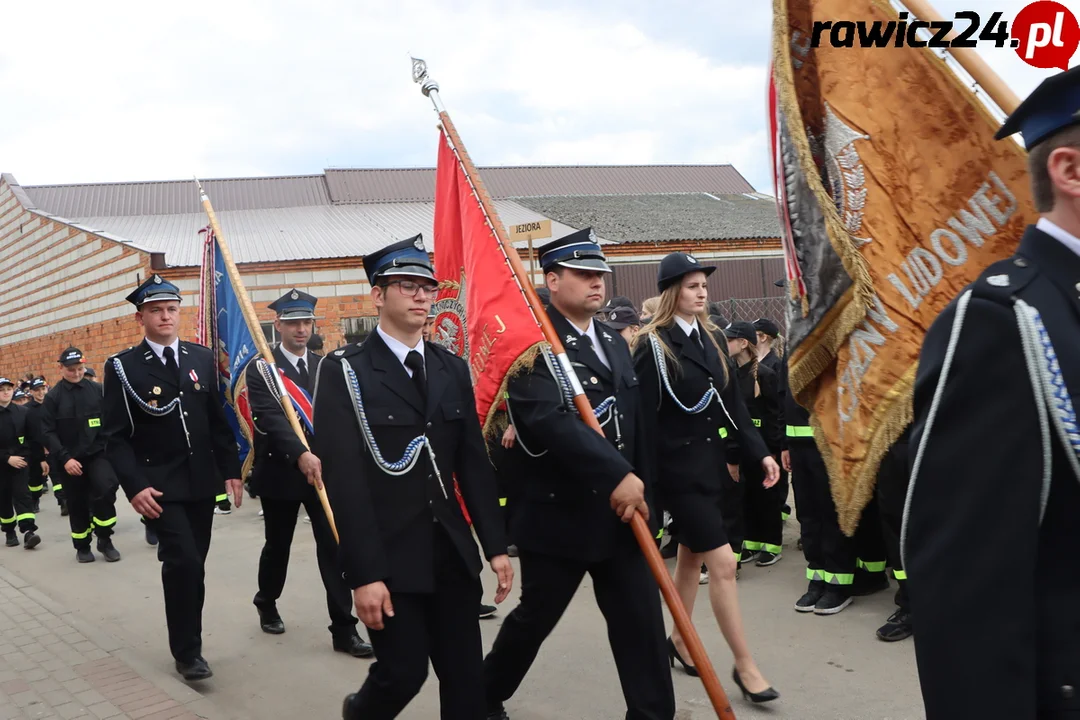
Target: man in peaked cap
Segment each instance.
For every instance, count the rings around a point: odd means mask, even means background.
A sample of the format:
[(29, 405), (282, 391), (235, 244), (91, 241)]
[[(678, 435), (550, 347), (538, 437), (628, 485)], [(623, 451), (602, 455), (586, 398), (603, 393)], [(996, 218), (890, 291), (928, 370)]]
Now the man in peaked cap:
[(364, 342), (337, 349), (322, 360), (315, 395), (314, 452), (322, 461), (323, 477), (333, 505), (340, 535), (339, 561), (361, 620), (368, 626), (377, 659), (360, 691), (345, 698), (343, 713), (345, 720), (382, 720), (397, 717), (426, 682), (429, 660), (440, 681), (441, 717), (445, 720), (470, 720), (484, 718), (482, 647), (477, 610), (482, 596), (480, 555), (454, 490), (455, 478), (486, 556), (499, 579), (497, 603), (509, 593), (513, 578), (493, 470), (488, 460), (477, 414), (469, 368), (464, 360), (421, 337), (438, 286), (420, 235), (363, 257), (373, 302), (379, 313), (378, 327)]
[[(337, 544), (315, 488), (321, 481), (321, 462), (296, 435), (280, 403), (281, 391), (277, 384), (271, 385), (271, 368), (261, 360), (247, 364), (248, 395), (254, 424), (254, 464), (249, 487), (262, 501), (265, 543), (260, 556), (258, 575), (258, 591), (253, 600), (258, 612), (262, 631), (271, 634), (284, 634), (285, 626), (276, 606), (285, 585), (292, 541), (301, 504), (310, 518), (319, 569), (326, 594), (333, 649), (357, 657), (370, 657), (373, 653), (371, 646), (361, 640), (356, 630), (357, 621), (352, 612), (352, 596), (337, 567)], [(268, 306), (277, 316), (273, 325), (282, 342), (273, 349), (273, 361), (289, 389), (307, 403), (313, 392), (321, 357), (307, 349), (314, 333), (316, 297), (293, 288)], [(309, 447), (313, 435), (305, 428)]]
[(101, 431), (104, 401), (102, 386), (84, 378), (83, 353), (78, 348), (68, 347), (58, 358), (63, 380), (51, 389), (45, 399), (41, 413), (41, 437), (52, 458), (57, 481), (65, 488), (72, 539), (78, 563), (94, 563), (95, 557), (91, 549), (91, 537), (96, 536), (98, 550), (109, 563), (119, 561), (121, 557), (112, 542), (113, 528), (117, 520), (115, 508), (116, 494), (119, 483), (115, 472), (105, 453), (105, 439)]
[(110, 358), (105, 365), (103, 434), (106, 440), (107, 455), (133, 508), (157, 535), (170, 648), (179, 673), (187, 680), (204, 680), (213, 674), (202, 654), (202, 609), (205, 596), (204, 567), (210, 544), (216, 494), (223, 478), (236, 506), (240, 507), (243, 492), (236, 440), (226, 418), (218, 386), (216, 357), (207, 347), (179, 340), (181, 295), (177, 287), (155, 273), (126, 298), (137, 308), (136, 319), (146, 335), (141, 343)]
[(545, 361), (509, 380), (506, 403), (518, 440), (506, 456), (520, 468), (518, 507), (511, 519), (511, 534), (518, 548), (523, 584), (521, 603), (506, 617), (484, 665), (489, 720), (506, 720), (509, 716), (504, 705), (519, 689), (545, 641), (565, 611), (586, 574), (590, 574), (598, 604), (608, 624), (611, 647), (625, 699), (627, 718), (670, 720), (676, 713), (659, 595), (628, 523), (636, 511), (653, 520), (655, 534), (657, 513), (650, 511), (646, 482), (649, 456), (637, 377), (627, 342), (609, 325), (594, 318), (605, 301), (605, 275), (612, 272), (590, 228), (543, 245), (538, 252), (550, 295), (548, 314), (589, 401), (594, 408), (614, 396), (615, 402), (598, 419), (604, 430), (603, 436), (583, 423), (566, 403), (563, 392)]
[(902, 545), (915, 627), (915, 647), (927, 718), (992, 717), (1062, 717), (1080, 712), (1080, 628), (1072, 613), (1080, 599), (1080, 572), (1075, 559), (1080, 550), (1080, 444), (1076, 415), (1080, 407), (1080, 184), (1080, 66), (1046, 79), (1007, 119), (997, 138), (1021, 133), (1027, 147), (1034, 201), (1041, 218), (1024, 232), (1015, 256), (992, 265), (936, 319), (925, 337), (915, 382), (910, 477)]
[(31, 453), (27, 444), (28, 426), (28, 411), (12, 403), (16, 385), (7, 377), (0, 377), (0, 526), (6, 537), (6, 546), (11, 547), (20, 545), (15, 526), (24, 534), (23, 544), (26, 549), (32, 549), (41, 543), (37, 533), (36, 519), (28, 486), (28, 475), (27, 470)]

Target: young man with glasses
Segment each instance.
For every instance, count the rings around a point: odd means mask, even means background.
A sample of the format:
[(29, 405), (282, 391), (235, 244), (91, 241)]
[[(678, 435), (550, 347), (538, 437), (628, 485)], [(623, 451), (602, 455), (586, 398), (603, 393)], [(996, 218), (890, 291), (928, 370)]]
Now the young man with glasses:
[(438, 287), (420, 235), (365, 256), (364, 261), (380, 323), (363, 344), (346, 346), (329, 354), (321, 363), (314, 400), (315, 432), (313, 452), (322, 460), (323, 477), (333, 505), (340, 535), (339, 559), (361, 620), (369, 627), (377, 659), (360, 691), (347, 697), (342, 711), (345, 720), (381, 720), (397, 717), (424, 685), (430, 660), (440, 681), (441, 717), (445, 720), (481, 720), (484, 716), (482, 646), (477, 610), (482, 595), (480, 555), (453, 488), (456, 479), (491, 567), (499, 577), (498, 603), (510, 592), (513, 578), (493, 471), (488, 460), (477, 414), (469, 368), (461, 358), (421, 338)]

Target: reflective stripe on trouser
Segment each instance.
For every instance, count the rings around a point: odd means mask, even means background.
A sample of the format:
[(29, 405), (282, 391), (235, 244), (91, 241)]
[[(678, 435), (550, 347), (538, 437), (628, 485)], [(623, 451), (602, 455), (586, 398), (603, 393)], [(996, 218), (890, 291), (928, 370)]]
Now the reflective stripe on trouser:
[(28, 513), (21, 513), (16, 516), (15, 520), (18, 522), (22, 522), (28, 520), (32, 521), (36, 519), (35, 513), (32, 512)]
[(854, 578), (854, 573), (832, 573), (819, 569), (814, 569), (808, 568), (806, 575), (809, 580), (824, 582), (828, 584), (839, 585), (849, 585), (853, 584)]
[(884, 572), (887, 565), (886, 561), (872, 561), (868, 562), (859, 558), (856, 562), (856, 567), (871, 572)]
[(781, 546), (777, 545), (746, 540), (743, 541), (743, 549), (755, 552), (760, 551), (765, 551), (774, 554), (780, 554), (782, 550)]
[(16, 520), (16, 516), (13, 515), (9, 518), (0, 518), (0, 525), (5, 527), (10, 526), (15, 524)]
[(78, 532), (72, 531), (71, 535), (74, 540), (84, 540), (89, 538), (92, 532), (92, 527), (88, 527), (84, 532)]
[(43, 489), (43, 485), (38, 485), (36, 486), (29, 486), (28, 489), (32, 492), (41, 492)]
[(786, 437), (809, 438), (814, 438), (814, 431), (813, 427), (807, 426), (792, 426), (786, 426)]
[(96, 517), (92, 517), (92, 526), (100, 528), (111, 527), (115, 525), (118, 519), (114, 516), (112, 518), (106, 519), (100, 519)]
[(53, 492), (62, 491), (63, 489), (63, 485), (58, 483), (53, 483), (52, 488)]
[(894, 578), (898, 581), (907, 581), (907, 576), (905, 570), (898, 570), (894, 569), (893, 572)]
[(220, 503), (228, 500), (228, 494), (226, 493), (216, 495), (215, 502)]

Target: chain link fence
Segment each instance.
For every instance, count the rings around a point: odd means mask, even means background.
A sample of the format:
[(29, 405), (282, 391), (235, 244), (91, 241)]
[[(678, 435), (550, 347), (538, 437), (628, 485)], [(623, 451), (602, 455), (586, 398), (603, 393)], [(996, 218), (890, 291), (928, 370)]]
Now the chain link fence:
[(724, 318), (730, 321), (738, 320), (751, 322), (760, 318), (767, 318), (775, 322), (781, 328), (786, 328), (785, 297), (771, 297), (767, 298), (732, 298), (715, 302), (722, 308)]

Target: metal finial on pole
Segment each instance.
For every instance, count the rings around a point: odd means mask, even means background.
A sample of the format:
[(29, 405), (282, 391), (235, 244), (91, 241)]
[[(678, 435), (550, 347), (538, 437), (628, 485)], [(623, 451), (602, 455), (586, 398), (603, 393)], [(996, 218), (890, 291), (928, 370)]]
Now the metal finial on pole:
[(412, 76), (414, 82), (421, 85), (421, 89), (424, 96), (432, 100), (436, 110), (439, 114), (446, 112), (439, 97), (439, 85), (434, 79), (429, 76), (426, 62), (422, 59), (411, 57), (412, 67)]

